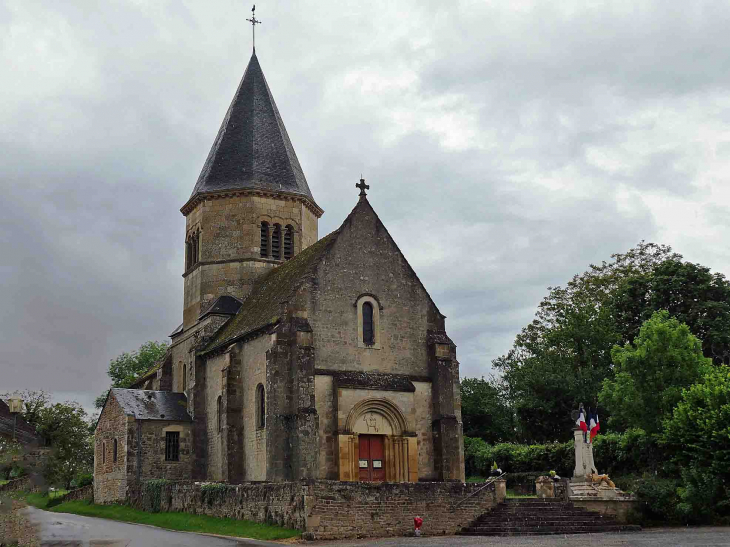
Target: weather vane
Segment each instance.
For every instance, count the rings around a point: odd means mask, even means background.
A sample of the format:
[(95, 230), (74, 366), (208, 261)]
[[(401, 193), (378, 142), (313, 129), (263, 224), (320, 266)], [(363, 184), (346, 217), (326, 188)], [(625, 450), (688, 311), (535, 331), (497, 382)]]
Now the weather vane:
[(253, 44), (253, 50), (255, 53), (255, 25), (257, 24), (261, 24), (261, 21), (257, 20), (255, 16), (255, 3), (252, 8), (252, 18), (250, 19), (245, 19), (252, 24)]

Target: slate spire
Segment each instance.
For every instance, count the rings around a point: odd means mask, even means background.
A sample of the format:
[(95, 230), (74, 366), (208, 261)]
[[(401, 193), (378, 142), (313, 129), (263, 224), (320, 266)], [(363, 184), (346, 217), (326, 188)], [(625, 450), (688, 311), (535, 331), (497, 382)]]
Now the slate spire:
[(284, 192), (304, 196), (316, 205), (274, 100), (254, 51), (238, 88), (223, 121), (191, 196), (191, 200), (198, 195), (228, 190), (255, 189)]

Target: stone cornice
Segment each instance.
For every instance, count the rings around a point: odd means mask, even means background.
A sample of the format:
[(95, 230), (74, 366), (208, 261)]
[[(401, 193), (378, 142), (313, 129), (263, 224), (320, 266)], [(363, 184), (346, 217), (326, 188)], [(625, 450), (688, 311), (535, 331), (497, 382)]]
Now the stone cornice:
[(257, 188), (246, 188), (244, 189), (232, 189), (213, 192), (199, 193), (191, 197), (180, 210), (185, 217), (194, 209), (196, 205), (205, 200), (227, 198), (239, 196), (256, 196), (269, 197), (289, 201), (300, 202), (319, 219), (325, 211), (306, 196), (299, 194), (283, 191), (273, 191)]

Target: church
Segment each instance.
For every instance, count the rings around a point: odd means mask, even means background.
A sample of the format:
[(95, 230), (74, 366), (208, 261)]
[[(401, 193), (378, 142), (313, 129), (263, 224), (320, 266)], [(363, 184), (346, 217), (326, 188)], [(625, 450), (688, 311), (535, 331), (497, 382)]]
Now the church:
[(324, 214), (311, 192), (254, 50), (190, 197), (181, 209), (186, 222), (183, 321), (171, 334), (171, 346), (163, 360), (128, 389), (111, 389), (98, 421), (95, 438), (95, 501), (101, 503), (124, 499), (128, 485), (154, 479), (228, 482), (321, 480), (378, 482), (465, 481), (458, 364), (455, 346), (446, 333), (444, 317), (369, 202), (364, 179), (353, 190), (353, 209), (338, 229), (320, 239), (317, 220)]

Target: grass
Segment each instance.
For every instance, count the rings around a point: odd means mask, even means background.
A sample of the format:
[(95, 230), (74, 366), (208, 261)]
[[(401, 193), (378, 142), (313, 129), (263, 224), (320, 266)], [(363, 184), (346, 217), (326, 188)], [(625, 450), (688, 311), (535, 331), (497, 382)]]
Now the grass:
[(7, 480), (0, 479), (0, 486), (1, 486), (8, 483), (9, 482), (11, 481)]
[(53, 499), (60, 496), (55, 494), (52, 498), (41, 494), (26, 494), (25, 499), (29, 505), (52, 512), (67, 513), (133, 523), (151, 525), (176, 531), (197, 532), (264, 540), (278, 540), (301, 536), (301, 531), (248, 521), (189, 514), (185, 513), (151, 513), (135, 509), (125, 505), (98, 505), (85, 501), (75, 500), (53, 504)]
[(510, 489), (506, 490), (506, 497), (509, 498), (537, 498), (537, 496), (533, 494), (528, 495), (524, 494), (518, 494), (514, 492), (514, 490)]

